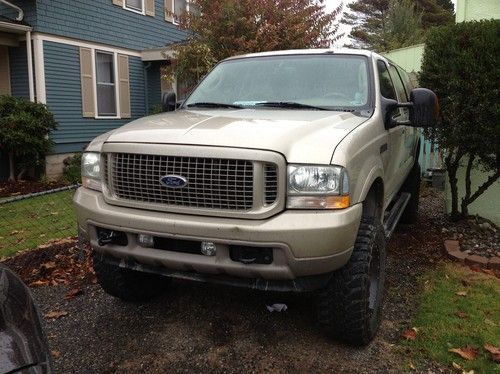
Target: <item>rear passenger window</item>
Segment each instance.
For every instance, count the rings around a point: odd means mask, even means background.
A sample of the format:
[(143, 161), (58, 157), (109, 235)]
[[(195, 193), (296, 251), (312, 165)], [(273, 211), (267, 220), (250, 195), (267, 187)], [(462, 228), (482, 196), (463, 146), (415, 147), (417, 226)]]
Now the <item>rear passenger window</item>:
[(401, 68), (397, 67), (397, 70), (403, 82), (406, 92), (408, 100), (409, 100), (411, 90), (414, 88), (412, 83), (410, 79), (408, 74), (403, 70)]
[(381, 93), (385, 98), (390, 99), (397, 100), (393, 83), (392, 83), (390, 75), (386, 65), (383, 61), (379, 60), (378, 59), (377, 63), (380, 85), (380, 89)]
[(393, 65), (389, 65), (390, 74), (395, 86), (396, 91), (400, 102), (406, 102), (409, 100), (408, 99), (404, 85), (401, 79), (397, 70)]

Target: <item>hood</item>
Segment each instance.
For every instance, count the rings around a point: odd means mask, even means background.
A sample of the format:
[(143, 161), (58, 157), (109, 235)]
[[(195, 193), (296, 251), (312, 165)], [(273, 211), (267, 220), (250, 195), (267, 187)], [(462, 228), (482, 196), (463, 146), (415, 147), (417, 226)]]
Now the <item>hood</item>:
[(113, 143), (117, 142), (196, 145), (247, 148), (275, 151), (284, 155), (288, 162), (328, 164), (336, 146), (349, 132), (368, 119), (347, 112), (269, 109), (211, 110), (198, 110), (183, 110), (146, 117), (136, 120), (103, 136), (98, 142)]

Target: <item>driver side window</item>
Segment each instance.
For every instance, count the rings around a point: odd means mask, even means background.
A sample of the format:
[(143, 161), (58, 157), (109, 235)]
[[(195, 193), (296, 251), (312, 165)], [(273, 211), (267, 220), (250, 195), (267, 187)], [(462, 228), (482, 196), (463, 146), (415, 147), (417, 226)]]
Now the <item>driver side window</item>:
[(397, 100), (394, 86), (389, 73), (388, 69), (386, 65), (382, 60), (377, 60), (377, 66), (379, 78), (380, 86), (380, 91), (383, 97), (390, 99)]

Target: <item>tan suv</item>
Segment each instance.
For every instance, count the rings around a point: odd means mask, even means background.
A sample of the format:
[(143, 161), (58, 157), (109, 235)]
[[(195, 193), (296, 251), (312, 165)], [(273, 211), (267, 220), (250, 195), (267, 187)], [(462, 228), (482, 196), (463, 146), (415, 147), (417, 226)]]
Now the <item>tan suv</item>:
[(420, 173), (418, 161), (418, 128), (432, 125), (437, 109), (436, 96), (427, 89), (412, 89), (406, 72), (383, 57), (369, 51), (351, 50), (295, 50), (245, 55), (223, 60), (205, 77), (184, 102), (176, 105), (174, 94), (168, 95), (164, 103), (165, 113), (139, 119), (94, 139), (85, 151), (82, 162), (82, 184), (74, 198), (81, 232), (89, 238), (94, 252), (94, 267), (100, 284), (107, 293), (125, 300), (146, 300), (164, 291), (168, 284), (168, 277), (214, 282), (263, 290), (286, 291), (315, 291), (318, 299), (318, 319), (328, 332), (354, 344), (365, 344), (373, 338), (379, 324), (384, 285), (386, 242), (398, 221), (414, 222), (417, 216)]

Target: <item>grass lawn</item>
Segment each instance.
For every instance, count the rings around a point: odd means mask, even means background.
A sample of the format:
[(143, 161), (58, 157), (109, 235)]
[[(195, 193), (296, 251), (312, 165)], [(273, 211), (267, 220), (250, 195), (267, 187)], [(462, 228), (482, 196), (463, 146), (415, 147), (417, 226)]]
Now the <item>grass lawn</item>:
[[(411, 324), (417, 329), (416, 340), (410, 340), (405, 343), (413, 353), (417, 367), (420, 360), (430, 358), (447, 366), (451, 369), (457, 364), (467, 372), (473, 369), (476, 373), (500, 373), (500, 364), (494, 363), (489, 352), (484, 349), (484, 344), (489, 344), (500, 347), (500, 280), (491, 275), (473, 271), (466, 267), (458, 264), (446, 264), (425, 274), (422, 279), (424, 289), (419, 301), (419, 309)], [(470, 346), (477, 349), (477, 356), (471, 360), (466, 360), (448, 350)]]
[(72, 197), (75, 191), (73, 189), (59, 192), (0, 205), (0, 257), (13, 255), (18, 251), (24, 249), (32, 249), (53, 239), (57, 239), (77, 235), (76, 218), (72, 204)]

